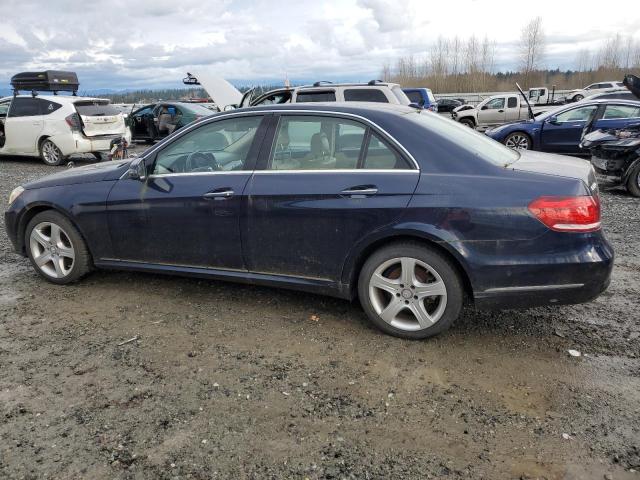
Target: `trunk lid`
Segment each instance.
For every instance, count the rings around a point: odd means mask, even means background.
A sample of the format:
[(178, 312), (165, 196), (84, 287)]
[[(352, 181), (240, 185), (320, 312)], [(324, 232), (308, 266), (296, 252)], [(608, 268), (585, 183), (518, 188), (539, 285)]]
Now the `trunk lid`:
[(597, 195), (598, 189), (594, 170), (590, 162), (582, 159), (561, 155), (551, 154), (533, 151), (521, 151), (520, 158), (506, 167), (518, 171), (523, 171), (550, 175), (559, 176), (581, 180), (592, 195)]
[(106, 136), (125, 135), (125, 125), (122, 113), (110, 104), (109, 100), (91, 99), (92, 100), (83, 99), (74, 103), (76, 110), (82, 121), (83, 129), (83, 133), (88, 137)]

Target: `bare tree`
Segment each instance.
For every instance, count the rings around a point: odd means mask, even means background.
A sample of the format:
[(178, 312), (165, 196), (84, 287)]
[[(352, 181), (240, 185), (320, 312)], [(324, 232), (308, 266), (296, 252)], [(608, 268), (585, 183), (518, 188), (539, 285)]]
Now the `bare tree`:
[(528, 87), (531, 80), (532, 73), (541, 68), (545, 51), (545, 38), (542, 26), (542, 21), (541, 17), (536, 17), (527, 24), (522, 30), (520, 44), (520, 65), (521, 71), (525, 85)]

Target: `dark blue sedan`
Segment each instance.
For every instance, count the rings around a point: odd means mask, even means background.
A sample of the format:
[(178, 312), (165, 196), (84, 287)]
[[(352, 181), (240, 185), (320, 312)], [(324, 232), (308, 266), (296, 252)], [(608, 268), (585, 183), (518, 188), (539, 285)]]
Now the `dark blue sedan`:
[(95, 267), (177, 274), (289, 288), (359, 300), (371, 321), (385, 332), (405, 338), (424, 338), (445, 330), (457, 319), (466, 298), (479, 307), (505, 308), (576, 303), (592, 300), (608, 286), (614, 253), (601, 230), (599, 197), (592, 167), (581, 160), (511, 150), (478, 133), (429, 112), (399, 106), (302, 104), (245, 109), (214, 115), (186, 126), (137, 158), (70, 169), (18, 187), (12, 193), (5, 217), (8, 232), (17, 252), (28, 257), (39, 275), (59, 285), (76, 281)]
[(605, 99), (601, 100), (583, 101), (555, 109), (538, 116), (533, 120), (528, 120), (505, 124), (486, 131), (485, 134), (513, 149), (532, 150), (554, 153), (581, 155), (588, 155), (589, 152), (581, 149), (580, 144), (585, 126), (590, 131), (601, 129), (611, 129), (624, 128), (632, 124), (640, 123), (640, 102), (634, 101)]

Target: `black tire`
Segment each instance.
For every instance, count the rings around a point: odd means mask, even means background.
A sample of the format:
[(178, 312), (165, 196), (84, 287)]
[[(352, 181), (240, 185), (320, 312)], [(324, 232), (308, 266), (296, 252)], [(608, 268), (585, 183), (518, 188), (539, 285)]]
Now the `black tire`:
[(475, 123), (472, 119), (464, 118), (458, 122), (469, 127), (473, 129), (475, 129)]
[[(28, 257), (37, 273), (50, 282), (61, 285), (75, 282), (88, 273), (92, 267), (92, 261), (90, 253), (85, 242), (75, 226), (63, 215), (53, 210), (47, 210), (36, 215), (28, 224), (25, 230), (25, 244)], [(31, 244), (31, 234), (34, 228), (44, 223), (55, 224), (61, 228), (65, 238), (64, 243), (70, 243), (74, 253), (74, 258), (68, 273), (59, 278), (53, 277), (45, 272), (36, 262)]]
[(45, 164), (49, 166), (59, 166), (66, 160), (59, 148), (51, 140), (47, 139), (41, 142), (40, 149), (40, 157)]
[[(390, 245), (374, 252), (365, 262), (359, 276), (358, 283), (358, 292), (361, 305), (372, 323), (381, 330), (393, 336), (408, 339), (422, 339), (434, 336), (448, 329), (459, 316), (464, 302), (464, 290), (462, 281), (453, 263), (445, 256), (436, 250), (425, 245), (407, 242)], [(370, 281), (376, 270), (382, 267), (387, 263), (404, 257), (418, 260), (432, 268), (440, 277), (446, 289), (446, 303), (439, 319), (429, 327), (411, 330), (404, 328), (398, 328), (384, 320), (377, 312), (370, 295)], [(403, 300), (404, 294), (396, 293), (399, 302), (407, 303), (412, 300)], [(388, 292), (389, 302), (393, 301), (393, 295)], [(403, 289), (412, 291), (407, 288)]]
[(106, 155), (100, 152), (91, 152), (91, 153), (95, 158), (98, 162), (103, 162), (101, 161), (106, 160)]
[(580, 94), (573, 96), (573, 102), (578, 102), (584, 99), (584, 96)]
[(629, 192), (632, 195), (636, 197), (640, 197), (640, 161), (630, 172), (627, 180), (626, 187)]

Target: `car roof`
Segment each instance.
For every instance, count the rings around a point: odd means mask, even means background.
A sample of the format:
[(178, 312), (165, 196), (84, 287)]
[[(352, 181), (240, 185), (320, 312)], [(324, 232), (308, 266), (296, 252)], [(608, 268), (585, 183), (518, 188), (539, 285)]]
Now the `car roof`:
[(303, 112), (308, 111), (324, 113), (345, 113), (366, 116), (384, 111), (401, 115), (406, 113), (417, 112), (415, 108), (403, 105), (387, 103), (373, 102), (314, 102), (310, 103), (295, 103), (264, 105), (239, 109), (234, 111), (239, 113), (246, 112), (275, 111), (298, 111)]
[[(356, 82), (348, 83), (325, 83), (323, 82), (319, 84), (306, 85), (290, 88), (291, 90), (312, 89), (320, 89), (324, 90), (337, 87), (364, 87), (368, 88), (383, 87), (393, 87), (399, 84), (389, 82), (361, 83)], [(286, 90), (286, 87), (282, 90)]]

